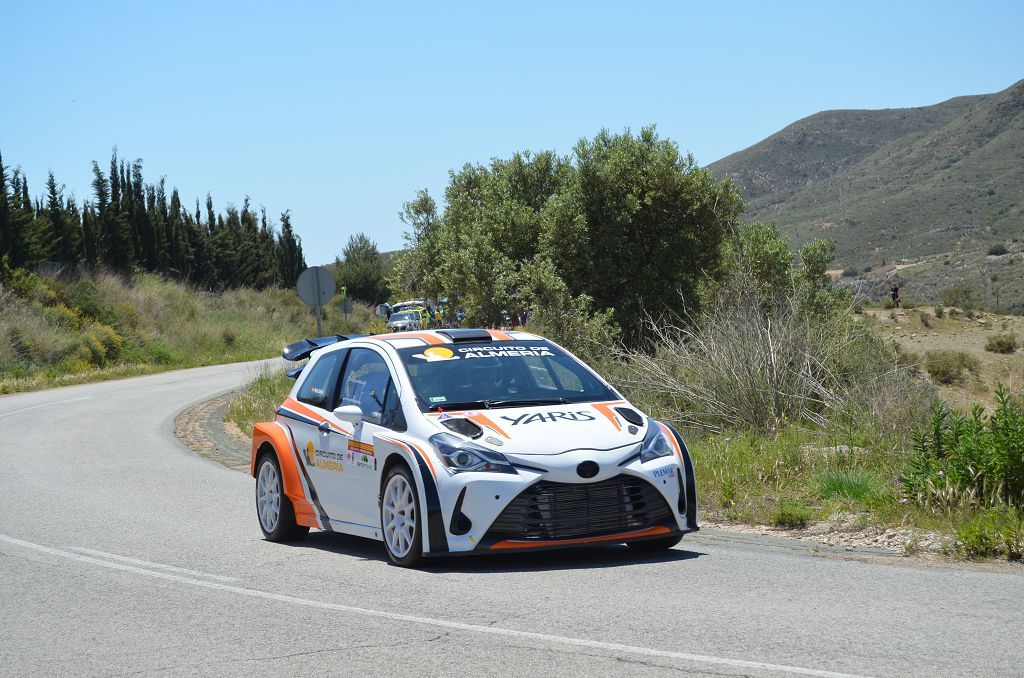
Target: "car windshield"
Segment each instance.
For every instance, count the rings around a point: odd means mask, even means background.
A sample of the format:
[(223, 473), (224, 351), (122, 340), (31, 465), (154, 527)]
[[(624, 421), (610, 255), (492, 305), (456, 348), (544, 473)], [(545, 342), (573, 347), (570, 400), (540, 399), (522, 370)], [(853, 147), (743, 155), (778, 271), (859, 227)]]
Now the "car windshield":
[(524, 342), (451, 344), (405, 348), (398, 351), (409, 375), (423, 410), (452, 409), (478, 409), (612, 400), (616, 397), (609, 387), (561, 349), (544, 340)]
[(395, 313), (390, 316), (390, 321), (397, 321), (412, 320), (416, 318), (416, 314), (413, 312), (401, 312), (399, 313)]

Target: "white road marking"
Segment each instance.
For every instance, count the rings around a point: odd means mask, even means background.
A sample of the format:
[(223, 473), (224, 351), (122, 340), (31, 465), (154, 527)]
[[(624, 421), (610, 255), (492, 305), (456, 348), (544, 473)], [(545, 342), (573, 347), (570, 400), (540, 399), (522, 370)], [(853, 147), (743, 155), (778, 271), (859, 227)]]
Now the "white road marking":
[(70, 547), (72, 551), (75, 551), (103, 558), (121, 561), (149, 568), (166, 570), (188, 575), (192, 575), (221, 581), (230, 582), (239, 581), (238, 578), (208, 573), (191, 569), (143, 560), (109, 553), (81, 547)]
[(91, 396), (55, 401), (28, 407), (18, 409), (7, 412), (0, 413), (0, 418), (28, 411), (46, 407), (51, 407), (56, 405), (63, 404), (91, 399)]
[(302, 598), (187, 577), (179, 575), (96, 558), (29, 542), (0, 534), (0, 541), (56, 556), (126, 572), (173, 581), (198, 587), (222, 591), (294, 605), (443, 628), (467, 632), (526, 639), (631, 654), (747, 669), (754, 669), (827, 678), (867, 678), (863, 676), (794, 666), (686, 653), (622, 644), (480, 625), (357, 607)]

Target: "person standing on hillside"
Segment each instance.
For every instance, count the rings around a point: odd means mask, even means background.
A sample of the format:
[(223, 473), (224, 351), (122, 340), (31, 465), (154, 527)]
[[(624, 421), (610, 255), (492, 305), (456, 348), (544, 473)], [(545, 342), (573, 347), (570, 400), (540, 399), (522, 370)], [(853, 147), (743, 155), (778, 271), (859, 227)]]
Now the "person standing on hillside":
[(892, 306), (895, 308), (901, 308), (901, 299), (898, 285), (894, 282), (891, 287), (891, 294)]

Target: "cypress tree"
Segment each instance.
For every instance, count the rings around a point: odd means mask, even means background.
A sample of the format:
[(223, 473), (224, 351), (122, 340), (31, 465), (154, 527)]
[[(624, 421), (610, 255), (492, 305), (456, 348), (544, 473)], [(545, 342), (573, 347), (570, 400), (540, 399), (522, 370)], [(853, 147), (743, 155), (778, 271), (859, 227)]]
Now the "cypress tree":
[(7, 183), (7, 168), (3, 165), (2, 154), (0, 152), (0, 261), (6, 256), (10, 260), (11, 252), (13, 241), (13, 227), (10, 210)]
[(39, 234), (41, 240), (39, 250), (47, 258), (63, 264), (74, 264), (78, 262), (80, 257), (80, 243), (76, 226), (68, 217), (63, 200), (62, 187), (58, 187), (54, 174), (51, 170), (48, 174), (46, 219), (49, 227), (47, 233), (45, 229)]

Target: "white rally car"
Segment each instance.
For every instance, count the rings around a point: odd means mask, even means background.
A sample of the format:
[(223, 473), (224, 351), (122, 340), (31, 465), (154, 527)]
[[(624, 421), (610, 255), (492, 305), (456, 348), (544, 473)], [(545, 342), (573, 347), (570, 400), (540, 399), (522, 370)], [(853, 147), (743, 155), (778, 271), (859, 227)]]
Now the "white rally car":
[(453, 329), (384, 335), (309, 339), (287, 346), (285, 358), (310, 361), (290, 372), (298, 381), (271, 421), (254, 426), (251, 472), (257, 480), (256, 505), (260, 528), (271, 542), (302, 538), (311, 527), (381, 540), (391, 561), (409, 567), (425, 556), (504, 552), (620, 542), (640, 549), (667, 549), (677, 544), (683, 534), (697, 530), (695, 481), (688, 449), (674, 428), (643, 415), (584, 363), (550, 341), (526, 332)]

